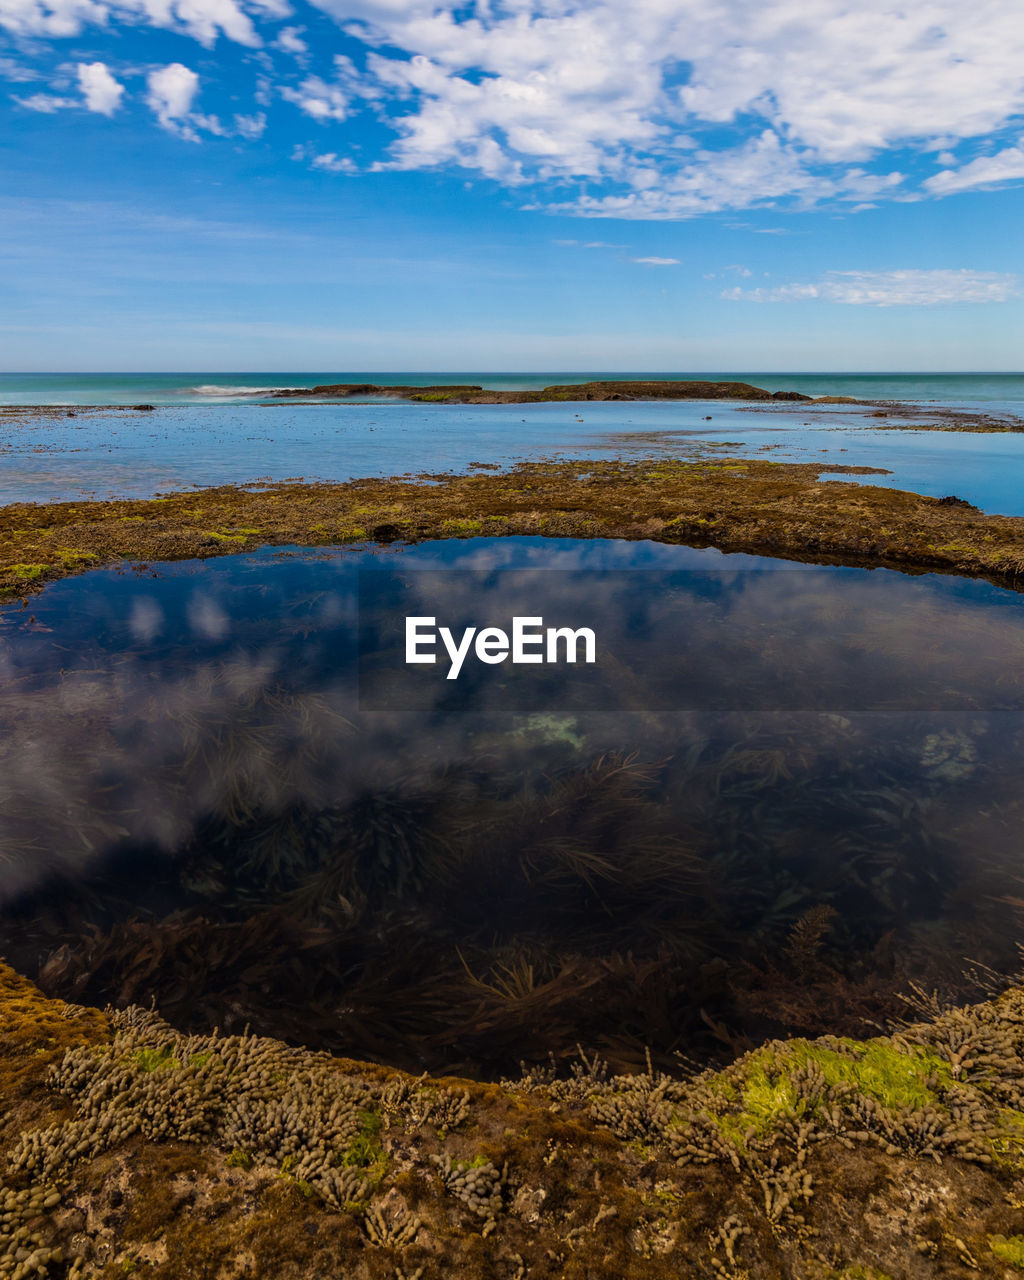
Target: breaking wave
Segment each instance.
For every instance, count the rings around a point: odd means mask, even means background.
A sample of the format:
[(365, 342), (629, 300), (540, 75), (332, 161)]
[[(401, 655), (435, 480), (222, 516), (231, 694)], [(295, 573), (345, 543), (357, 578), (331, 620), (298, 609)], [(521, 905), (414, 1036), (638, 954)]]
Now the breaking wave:
[(254, 386), (205, 384), (187, 388), (185, 393), (199, 396), (228, 398), (270, 394), (278, 390), (302, 389), (300, 388), (284, 388), (268, 386)]

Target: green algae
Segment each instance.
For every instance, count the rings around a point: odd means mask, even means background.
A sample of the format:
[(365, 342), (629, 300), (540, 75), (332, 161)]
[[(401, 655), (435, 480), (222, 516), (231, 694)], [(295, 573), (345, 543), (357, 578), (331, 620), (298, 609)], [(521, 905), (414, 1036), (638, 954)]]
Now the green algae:
[(586, 737), (578, 731), (578, 720), (576, 716), (546, 712), (538, 712), (519, 719), (511, 732), (512, 736), (526, 740), (535, 739), (547, 744), (564, 743), (576, 750), (582, 749)]
[(819, 483), (821, 473), (852, 476), (880, 470), (836, 465), (781, 463), (720, 457), (717, 461), (665, 460), (628, 463), (601, 460), (524, 463), (503, 473), (353, 481), (342, 484), (276, 483), (257, 490), (227, 486), (151, 499), (0, 508), (0, 590), (33, 589), (48, 579), (118, 559), (171, 560), (233, 553), (258, 537), (266, 545), (316, 545), (368, 540), (392, 541), (470, 535), (485, 531), (518, 536), (547, 532), (554, 536), (647, 538), (821, 562), (868, 563), (941, 570), (1016, 581), (1024, 561), (1024, 521), (942, 504), (939, 500), (881, 487)]
[(902, 1046), (890, 1040), (859, 1041), (847, 1038), (837, 1041), (839, 1049), (800, 1039), (759, 1049), (707, 1085), (711, 1098), (721, 1103), (721, 1109), (709, 1112), (726, 1139), (738, 1149), (744, 1149), (751, 1138), (762, 1139), (788, 1121), (819, 1117), (822, 1103), (802, 1091), (802, 1081), (811, 1070), (825, 1089), (845, 1088), (860, 1096), (871, 1098), (890, 1111), (913, 1110), (940, 1104), (944, 1090), (953, 1082), (949, 1064), (938, 1055), (918, 1046)]
[(377, 1182), (387, 1165), (387, 1156), (381, 1144), (380, 1136), (383, 1122), (379, 1114), (368, 1109), (359, 1113), (359, 1131), (341, 1155), (342, 1166), (362, 1169), (375, 1172)]
[(441, 527), (443, 532), (455, 536), (463, 536), (478, 533), (482, 527), (482, 521), (471, 519), (448, 519), (443, 521)]
[(1013, 1236), (994, 1235), (989, 1237), (989, 1247), (994, 1255), (1002, 1261), (1012, 1266), (1018, 1270), (1024, 1271), (1024, 1236), (1017, 1235)]
[(864, 1042), (844, 1038), (843, 1043), (854, 1057), (824, 1049), (809, 1042), (795, 1042), (791, 1051), (798, 1065), (812, 1064), (819, 1068), (829, 1085), (847, 1084), (891, 1109), (924, 1106), (934, 1102), (938, 1096), (934, 1081), (946, 1086), (952, 1079), (948, 1063), (936, 1054), (918, 1046), (895, 1047), (891, 1041), (875, 1040)]
[(221, 543), (244, 543), (246, 540), (246, 535), (238, 533), (227, 533), (219, 531), (207, 530), (205, 536)]
[(182, 1064), (170, 1049), (164, 1048), (155, 1049), (141, 1048), (133, 1056), (133, 1061), (143, 1073), (150, 1073), (156, 1071), (180, 1068)]
[(1002, 1164), (1011, 1169), (1024, 1169), (1024, 1111), (1004, 1107), (999, 1113), (997, 1124), (991, 1140), (991, 1147), (994, 1158)]

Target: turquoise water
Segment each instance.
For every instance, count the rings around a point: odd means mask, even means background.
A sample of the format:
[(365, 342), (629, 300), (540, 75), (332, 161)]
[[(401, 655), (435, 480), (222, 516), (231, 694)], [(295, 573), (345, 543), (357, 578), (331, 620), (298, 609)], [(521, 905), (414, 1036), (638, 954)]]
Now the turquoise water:
[(551, 384), (598, 379), (647, 378), (679, 380), (698, 379), (745, 381), (772, 391), (790, 389), (813, 395), (847, 395), (868, 399), (906, 399), (960, 403), (972, 401), (1024, 401), (1024, 373), (847, 374), (770, 373), (739, 371), (564, 371), (505, 373), (480, 372), (422, 373), (402, 371), (224, 372), (156, 373), (0, 373), (0, 405), (50, 404), (83, 405), (152, 403), (157, 404), (191, 404), (258, 399), (270, 389), (345, 382), (393, 383), (415, 385), (471, 383), (497, 389), (538, 389)]

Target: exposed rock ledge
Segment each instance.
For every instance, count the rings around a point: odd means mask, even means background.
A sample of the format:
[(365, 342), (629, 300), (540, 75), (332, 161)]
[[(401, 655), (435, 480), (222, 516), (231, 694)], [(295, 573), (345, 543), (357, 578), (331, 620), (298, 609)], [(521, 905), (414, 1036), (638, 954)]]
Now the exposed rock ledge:
[(940, 499), (836, 479), (883, 472), (878, 468), (815, 463), (775, 463), (753, 459), (658, 459), (633, 461), (586, 460), (525, 463), (502, 472), (491, 464), (476, 464), (481, 474), (358, 480), (340, 484), (267, 483), (256, 486), (225, 486), (149, 499), (0, 506), (0, 599), (26, 595), (55, 579), (124, 559), (147, 562), (214, 556), (270, 545), (329, 545), (502, 535), (646, 539), (810, 561), (958, 573), (1019, 587), (1024, 571), (1024, 519), (984, 514), (953, 494)]
[(614, 1077), (584, 1057), (568, 1081), (537, 1073), (498, 1084), (422, 1078), (248, 1036), (183, 1036), (147, 1010), (97, 1011), (48, 998), (0, 963), (0, 1275), (12, 1279), (148, 1275), (154, 1279), (419, 1280), (557, 1277), (569, 1280), (917, 1280), (974, 1276), (1005, 1280), (1024, 1271), (1024, 990), (1015, 986), (991, 1002), (941, 1012), (921, 1008), (916, 1020), (886, 1038), (772, 1041), (721, 1070), (680, 1078), (655, 1073)]
[(308, 398), (331, 399), (393, 397), (419, 402), (477, 404), (528, 403), (556, 401), (600, 401), (666, 399), (676, 400), (705, 399), (807, 401), (813, 398), (794, 391), (770, 392), (743, 382), (623, 380), (553, 385), (538, 391), (506, 391), (486, 389), (478, 385), (444, 386), (426, 386), (359, 384), (325, 384), (306, 389), (296, 388), (282, 389), (269, 393), (275, 398)]

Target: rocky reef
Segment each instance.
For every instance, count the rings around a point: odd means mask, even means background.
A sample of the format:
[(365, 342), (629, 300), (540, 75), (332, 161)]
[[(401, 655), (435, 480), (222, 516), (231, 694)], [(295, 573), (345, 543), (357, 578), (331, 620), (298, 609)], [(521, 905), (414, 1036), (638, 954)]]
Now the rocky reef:
[(497, 1084), (419, 1077), (246, 1035), (185, 1036), (148, 1010), (92, 1010), (47, 999), (11, 969), (0, 965), (0, 1275), (7, 1280), (185, 1276), (405, 1280), (449, 1277), (691, 1278), (695, 1280), (907, 1280), (975, 1276), (1004, 1280), (1024, 1272), (1024, 989), (1016, 985), (983, 1004), (939, 1010), (920, 993), (909, 1020), (884, 1037), (772, 1041), (719, 1069), (616, 1075), (583, 1053), (567, 1076), (540, 1069)]
[(424, 403), (479, 404), (518, 404), (560, 401), (588, 401), (722, 399), (746, 400), (811, 401), (812, 397), (793, 391), (770, 392), (747, 383), (737, 382), (641, 380), (631, 379), (552, 385), (537, 391), (493, 390), (477, 385), (442, 385), (430, 386), (358, 384), (354, 383), (317, 385), (310, 388), (290, 388), (273, 391), (271, 397), (277, 399), (340, 399), (394, 397)]
[(648, 539), (816, 562), (880, 566), (985, 577), (1005, 585), (1018, 582), (1024, 562), (1024, 519), (984, 514), (953, 494), (939, 499), (876, 486), (821, 482), (822, 477), (888, 474), (879, 468), (823, 464), (776, 463), (758, 459), (660, 458), (637, 460), (563, 460), (522, 464), (504, 471), (483, 463), (470, 475), (428, 475), (359, 480), (338, 484), (271, 483), (216, 487), (151, 499), (19, 504), (0, 508), (0, 596), (22, 596), (56, 578), (127, 558), (138, 562), (208, 557), (268, 545), (331, 545), (363, 541), (389, 542), (472, 536), (530, 535)]

